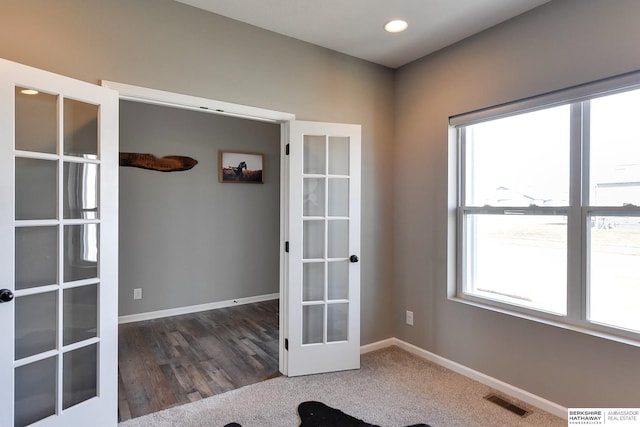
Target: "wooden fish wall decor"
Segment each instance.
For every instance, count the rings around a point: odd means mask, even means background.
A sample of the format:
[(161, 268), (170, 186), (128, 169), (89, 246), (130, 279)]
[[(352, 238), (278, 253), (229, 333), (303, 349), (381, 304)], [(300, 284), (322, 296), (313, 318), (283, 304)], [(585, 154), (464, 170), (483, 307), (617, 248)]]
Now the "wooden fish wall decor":
[(159, 158), (151, 154), (145, 153), (131, 153), (121, 152), (119, 156), (119, 165), (122, 166), (133, 167), (164, 172), (183, 171), (192, 169), (198, 162), (198, 161), (192, 158), (183, 156), (166, 156)]

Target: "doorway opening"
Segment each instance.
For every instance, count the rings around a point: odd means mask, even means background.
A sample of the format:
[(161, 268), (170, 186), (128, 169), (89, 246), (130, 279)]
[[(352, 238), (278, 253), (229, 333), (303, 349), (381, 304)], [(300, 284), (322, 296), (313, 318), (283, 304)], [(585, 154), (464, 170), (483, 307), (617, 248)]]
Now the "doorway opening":
[[(143, 415), (145, 409), (132, 409), (126, 381), (155, 392), (155, 397), (143, 392), (140, 404), (150, 412), (205, 397), (275, 376), (279, 371), (280, 290), (281, 202), (281, 126), (273, 119), (249, 120), (249, 115), (236, 113), (220, 116), (220, 108), (198, 108), (165, 100), (132, 97), (129, 91), (121, 92), (120, 152), (188, 156), (199, 161), (193, 170), (169, 173), (120, 167), (120, 337), (121, 357), (136, 354), (120, 366), (120, 420)], [(264, 185), (218, 183), (218, 151), (228, 149), (262, 153), (264, 157)], [(142, 372), (141, 362), (151, 371), (151, 386), (134, 375)]]

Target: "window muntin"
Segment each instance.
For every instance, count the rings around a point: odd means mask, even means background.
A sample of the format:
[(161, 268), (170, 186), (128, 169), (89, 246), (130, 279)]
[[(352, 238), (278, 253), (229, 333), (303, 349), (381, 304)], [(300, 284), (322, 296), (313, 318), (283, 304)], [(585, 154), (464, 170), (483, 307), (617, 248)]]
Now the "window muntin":
[(510, 112), (507, 118), (493, 118), (485, 112), (482, 121), (475, 119), (473, 124), (458, 123), (459, 158), (458, 210), (459, 280), (456, 295), (461, 298), (533, 317), (576, 326), (581, 330), (592, 330), (640, 340), (640, 318), (637, 308), (640, 303), (640, 269), (636, 268), (640, 249), (640, 133), (633, 129), (640, 114), (640, 90), (617, 90), (614, 95), (582, 97), (577, 101), (524, 113)]

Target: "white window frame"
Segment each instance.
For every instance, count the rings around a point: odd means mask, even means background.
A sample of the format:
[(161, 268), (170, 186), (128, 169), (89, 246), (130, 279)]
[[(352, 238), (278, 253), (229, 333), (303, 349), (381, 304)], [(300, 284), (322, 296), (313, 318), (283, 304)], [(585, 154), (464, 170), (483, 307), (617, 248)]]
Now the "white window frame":
[[(514, 102), (454, 116), (449, 118), (449, 185), (448, 218), (448, 296), (451, 300), (498, 312), (592, 335), (640, 347), (640, 333), (613, 327), (589, 321), (588, 280), (588, 240), (590, 233), (589, 221), (590, 216), (604, 215), (609, 216), (640, 216), (640, 206), (589, 206), (589, 140), (582, 135), (588, 135), (590, 99), (640, 89), (640, 71), (638, 71)], [(529, 214), (554, 214), (567, 212), (567, 315), (560, 315), (478, 296), (463, 292), (465, 273), (463, 231), (465, 213), (503, 213), (511, 208), (495, 207), (472, 207), (464, 205), (464, 154), (461, 148), (465, 126), (567, 104), (571, 104), (570, 153), (570, 185), (569, 206), (549, 207), (523, 207), (518, 209)]]

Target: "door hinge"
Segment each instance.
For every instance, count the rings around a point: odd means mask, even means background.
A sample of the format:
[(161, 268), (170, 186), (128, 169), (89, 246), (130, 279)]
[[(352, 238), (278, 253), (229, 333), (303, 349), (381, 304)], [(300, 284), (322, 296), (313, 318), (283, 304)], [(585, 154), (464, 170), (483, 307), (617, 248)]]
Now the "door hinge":
[(289, 241), (286, 241), (285, 244), (285, 252), (288, 253), (289, 251)]
[(285, 338), (285, 350), (287, 350), (288, 352), (289, 347), (289, 343), (287, 338)]
[(290, 144), (288, 144), (290, 143), (286, 144), (285, 150), (285, 154), (288, 155), (290, 154)]

